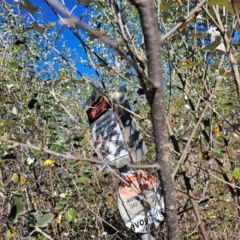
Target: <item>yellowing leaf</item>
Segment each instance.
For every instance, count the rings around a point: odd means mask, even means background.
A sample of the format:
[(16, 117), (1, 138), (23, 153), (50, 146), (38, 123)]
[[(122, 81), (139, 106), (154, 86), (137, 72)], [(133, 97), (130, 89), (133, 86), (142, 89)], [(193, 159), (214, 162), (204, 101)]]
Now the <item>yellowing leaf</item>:
[(173, 0), (166, 0), (168, 1), (161, 2), (160, 7), (160, 8), (162, 11), (166, 11), (172, 6), (175, 1)]
[(203, 63), (196, 62), (192, 62), (192, 61), (187, 59), (187, 60), (182, 62), (178, 64), (178, 66), (183, 67), (188, 67), (199, 66), (203, 66)]
[(35, 199), (31, 199), (31, 203), (33, 204), (37, 201)]
[(64, 193), (66, 197), (71, 197), (73, 195), (71, 193), (67, 192)]
[(187, 62), (183, 62), (178, 65), (181, 66), (184, 67), (182, 66), (187, 66)]
[(50, 166), (54, 165), (55, 161), (55, 160), (50, 159), (46, 159), (43, 164), (45, 166)]
[(56, 219), (56, 224), (59, 224), (57, 225), (61, 224), (61, 221), (63, 212), (59, 212)]
[(221, 131), (219, 127), (217, 126), (215, 126), (213, 130), (214, 133), (216, 137), (220, 137), (221, 135)]
[(25, 178), (21, 178), (20, 184), (21, 183), (23, 186), (27, 181), (27, 179)]
[(7, 138), (9, 133), (7, 132), (5, 132), (2, 136), (2, 137)]

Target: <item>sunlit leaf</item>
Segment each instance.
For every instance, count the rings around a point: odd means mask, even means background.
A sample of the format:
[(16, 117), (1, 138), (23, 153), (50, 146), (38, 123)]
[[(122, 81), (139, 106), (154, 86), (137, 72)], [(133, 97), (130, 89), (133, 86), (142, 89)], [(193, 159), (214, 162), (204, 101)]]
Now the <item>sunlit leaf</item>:
[(8, 138), (8, 134), (10, 133), (6, 132), (3, 132), (5, 133), (1, 136), (4, 138)]
[(9, 229), (8, 229), (5, 236), (5, 240), (11, 240), (13, 238), (13, 234), (11, 230)]
[(15, 183), (19, 182), (20, 180), (20, 175), (18, 173), (14, 173), (11, 178), (11, 180)]
[(232, 173), (232, 175), (235, 179), (240, 180), (240, 169), (238, 168), (236, 168)]
[(48, 25), (49, 28), (56, 26), (56, 22), (49, 22)]

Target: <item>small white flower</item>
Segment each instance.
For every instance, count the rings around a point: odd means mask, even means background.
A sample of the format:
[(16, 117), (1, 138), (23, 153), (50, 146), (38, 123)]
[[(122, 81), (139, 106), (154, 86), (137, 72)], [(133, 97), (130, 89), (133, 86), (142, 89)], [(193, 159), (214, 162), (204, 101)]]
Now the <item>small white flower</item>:
[(30, 165), (33, 163), (34, 163), (35, 159), (33, 155), (30, 155), (27, 159), (27, 164)]

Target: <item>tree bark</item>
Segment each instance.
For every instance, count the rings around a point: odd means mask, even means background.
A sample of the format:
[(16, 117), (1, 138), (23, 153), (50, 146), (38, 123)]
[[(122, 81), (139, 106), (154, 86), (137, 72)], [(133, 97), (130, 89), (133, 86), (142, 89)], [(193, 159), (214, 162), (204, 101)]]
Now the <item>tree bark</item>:
[(156, 11), (153, 0), (131, 0), (139, 12), (146, 50), (148, 70), (148, 78), (152, 81), (148, 82), (149, 90), (149, 99), (148, 99), (151, 109), (151, 115), (155, 140), (156, 156), (156, 162), (159, 167), (159, 176), (163, 193), (165, 204), (165, 218), (168, 229), (168, 239), (174, 240), (179, 239), (176, 203), (173, 178), (172, 180), (170, 167), (168, 163), (169, 154), (169, 150), (168, 146), (169, 140), (165, 117), (164, 96), (162, 76), (161, 49), (161, 41), (157, 19), (156, 15)]

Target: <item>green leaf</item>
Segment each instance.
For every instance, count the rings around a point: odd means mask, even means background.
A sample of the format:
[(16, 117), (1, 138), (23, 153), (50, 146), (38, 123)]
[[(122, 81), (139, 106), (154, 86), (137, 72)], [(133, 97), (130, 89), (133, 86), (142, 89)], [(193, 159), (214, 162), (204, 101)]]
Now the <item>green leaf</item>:
[(28, 0), (24, 0), (24, 4), (23, 2), (18, 2), (20, 9), (20, 10), (23, 9), (27, 10), (27, 11), (33, 15), (33, 14), (40, 8), (35, 6)]
[(54, 217), (54, 216), (51, 212), (47, 211), (44, 211), (40, 213), (37, 217), (37, 221), (36, 226), (41, 227), (39, 228), (45, 227), (51, 222)]
[(11, 180), (15, 183), (19, 182), (20, 179), (20, 175), (18, 173), (14, 173), (11, 178)]
[(59, 201), (59, 203), (58, 201), (55, 207), (55, 210), (59, 210), (64, 208), (65, 206), (64, 202)]
[(17, 204), (16, 208), (17, 206), (17, 215), (20, 215), (26, 212), (26, 209), (24, 203), (20, 202), (21, 203)]
[(35, 155), (43, 153), (43, 151), (39, 150), (32, 149), (32, 154)]
[(10, 229), (9, 230), (8, 229), (5, 237), (5, 240), (10, 240), (13, 236), (13, 235)]
[(213, 151), (215, 154), (221, 154), (222, 152), (220, 148), (214, 148)]
[(240, 169), (238, 168), (236, 168), (232, 173), (232, 175), (235, 179), (240, 180)]
[(11, 67), (18, 69), (22, 69), (21, 65), (20, 67), (16, 62), (11, 62), (9, 63)]
[(49, 28), (54, 27), (56, 24), (56, 22), (49, 22), (48, 25)]
[(17, 193), (13, 195), (13, 203), (16, 205), (20, 203), (23, 196), (22, 194), (18, 193)]
[(33, 25), (33, 27), (38, 33), (43, 34), (44, 34), (45, 30), (45, 28), (40, 27), (37, 22), (34, 22)]
[(22, 239), (25, 240), (35, 240), (36, 238), (37, 237), (30, 236), (26, 236)]
[(86, 177), (82, 176), (78, 178), (77, 183), (79, 183), (85, 185), (86, 183), (86, 179), (87, 181)]
[(89, 196), (95, 194), (95, 191), (92, 189), (87, 190), (85, 193), (88, 197)]
[(76, 212), (76, 210), (72, 208), (68, 210), (65, 214), (65, 216), (68, 222), (69, 221), (70, 222), (75, 220), (77, 215)]

